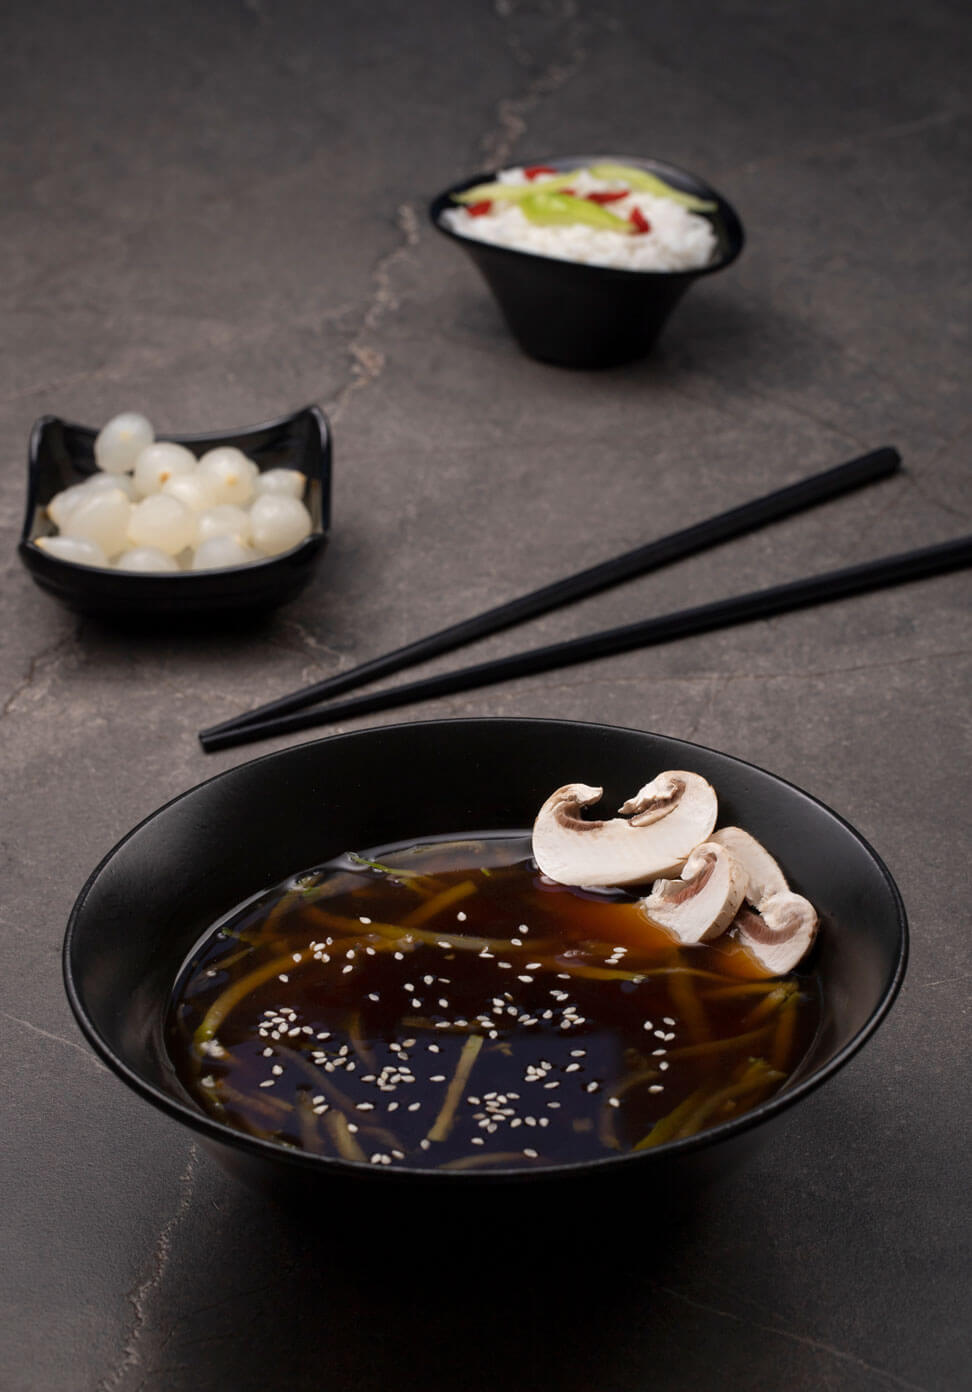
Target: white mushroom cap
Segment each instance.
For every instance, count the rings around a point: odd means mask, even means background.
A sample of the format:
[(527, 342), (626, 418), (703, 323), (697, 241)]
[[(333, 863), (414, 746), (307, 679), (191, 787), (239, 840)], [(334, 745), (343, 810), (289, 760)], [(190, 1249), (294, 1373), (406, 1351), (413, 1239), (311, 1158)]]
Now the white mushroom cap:
[(737, 827), (725, 827), (713, 834), (712, 841), (725, 846), (746, 870), (749, 881), (745, 896), (752, 909), (742, 908), (732, 926), (736, 937), (765, 969), (776, 975), (785, 974), (794, 968), (813, 943), (817, 928), (817, 915), (812, 905), (803, 897), (791, 892), (782, 870), (766, 849), (752, 835)]
[(549, 797), (538, 814), (533, 828), (533, 855), (542, 872), (560, 883), (582, 887), (606, 887), (640, 883), (679, 870), (695, 846), (710, 834), (717, 815), (717, 799), (710, 785), (697, 775), (679, 770), (662, 773), (619, 809), (624, 816), (604, 821), (583, 819), (581, 809), (599, 801), (604, 789), (579, 783), (564, 785)]
[(744, 899), (747, 881), (746, 871), (726, 848), (712, 841), (706, 841), (696, 847), (685, 862), (679, 879), (658, 879), (652, 887), (651, 894), (641, 900), (641, 907), (652, 921), (673, 932), (681, 943), (692, 944), (716, 938), (732, 923)]
[(764, 847), (751, 835), (739, 827), (729, 826), (715, 831), (709, 839), (726, 847), (744, 867), (748, 876), (746, 899), (758, 909), (761, 903), (771, 895), (787, 891), (789, 886), (778, 864)]
[(769, 896), (762, 901), (758, 912), (744, 908), (737, 914), (733, 927), (738, 939), (768, 972), (783, 976), (794, 968), (811, 947), (816, 935), (818, 920), (815, 909), (804, 897), (789, 891), (783, 891)]

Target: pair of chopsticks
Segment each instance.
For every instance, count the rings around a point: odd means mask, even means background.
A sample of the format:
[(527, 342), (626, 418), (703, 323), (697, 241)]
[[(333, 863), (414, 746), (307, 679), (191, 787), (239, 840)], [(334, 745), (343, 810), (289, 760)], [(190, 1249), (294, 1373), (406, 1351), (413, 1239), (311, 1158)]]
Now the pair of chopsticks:
[(972, 536), (826, 573), (569, 640), (342, 701), (331, 699), (355, 688), (723, 542), (895, 473), (902, 462), (896, 449), (883, 447), (531, 592), (357, 666), (199, 732), (203, 749), (209, 752), (352, 717), (547, 671), (758, 619), (972, 565)]

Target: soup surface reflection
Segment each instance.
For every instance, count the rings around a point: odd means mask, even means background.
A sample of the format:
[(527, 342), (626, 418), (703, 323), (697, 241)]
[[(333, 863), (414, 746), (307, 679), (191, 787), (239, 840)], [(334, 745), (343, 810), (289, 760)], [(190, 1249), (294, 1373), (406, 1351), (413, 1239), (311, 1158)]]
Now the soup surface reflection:
[(779, 1090), (806, 1052), (818, 1020), (818, 992), (812, 972), (768, 979), (742, 948), (726, 937), (711, 945), (682, 947), (644, 917), (633, 896), (587, 893), (548, 882), (535, 870), (527, 834), (501, 834), (470, 840), (435, 841), (339, 859), (294, 878), (232, 912), (203, 938), (176, 983), (166, 1027), (169, 1053), (182, 1084), (205, 1111), (235, 1128), (285, 1146), (375, 1165), (465, 1170), (577, 1163), (685, 1137), (743, 1113)]

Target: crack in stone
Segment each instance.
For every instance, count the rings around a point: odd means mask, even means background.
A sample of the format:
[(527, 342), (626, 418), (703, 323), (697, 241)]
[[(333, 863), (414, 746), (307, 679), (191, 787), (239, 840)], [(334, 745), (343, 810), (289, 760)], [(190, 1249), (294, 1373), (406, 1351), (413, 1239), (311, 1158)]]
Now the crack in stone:
[(0, 722), (13, 712), (16, 702), (24, 693), (32, 688), (43, 665), (57, 656), (61, 649), (74, 643), (76, 631), (72, 630), (30, 658), (25, 676), (0, 706)]
[[(497, 105), (495, 129), (484, 136), (481, 142), (483, 160), (486, 168), (497, 168), (509, 162), (514, 148), (528, 130), (528, 118), (543, 101), (561, 88), (580, 70), (589, 55), (586, 43), (591, 26), (583, 18), (576, 0), (561, 0), (552, 10), (563, 31), (563, 55), (554, 58), (530, 79), (522, 95), (502, 98)], [(506, 26), (505, 39), (515, 62), (528, 71), (537, 65), (517, 32), (515, 22), (521, 7), (520, 0), (495, 0), (494, 11), (499, 21)]]
[(359, 329), (348, 345), (348, 352), (351, 359), (351, 376), (328, 408), (329, 417), (336, 423), (356, 393), (371, 386), (380, 378), (385, 366), (385, 354), (370, 341), (371, 336), (387, 316), (397, 311), (402, 300), (394, 287), (394, 277), (399, 264), (405, 260), (419, 241), (419, 217), (414, 203), (406, 202), (398, 206), (396, 221), (401, 237), (396, 246), (379, 260), (372, 274), (372, 294), (361, 320)]
[(78, 1052), (99, 1071), (106, 1074), (110, 1072), (88, 1049), (69, 1039), (46, 1030), (28, 1021), (4, 1011), (0, 1011), (0, 1016), (46, 1039), (66, 1046)]
[[(129, 1294), (128, 1299), (133, 1311), (133, 1319), (131, 1331), (122, 1351), (121, 1361), (98, 1385), (97, 1392), (110, 1392), (121, 1387), (128, 1374), (142, 1367), (141, 1341), (148, 1317), (148, 1307), (153, 1297), (160, 1287), (170, 1260), (173, 1235), (183, 1220), (191, 1204), (198, 1161), (198, 1150), (192, 1146), (179, 1181), (179, 1196), (175, 1211), (160, 1231), (147, 1274)], [(144, 1376), (139, 1382), (144, 1385)]]
[(893, 1386), (904, 1389), (908, 1392), (927, 1392), (922, 1386), (875, 1366), (848, 1352), (808, 1335), (803, 1335), (779, 1325), (764, 1324), (748, 1317), (693, 1298), (675, 1289), (658, 1285), (653, 1288), (661, 1293), (701, 1311), (734, 1321), (748, 1328), (777, 1336), (863, 1370)]

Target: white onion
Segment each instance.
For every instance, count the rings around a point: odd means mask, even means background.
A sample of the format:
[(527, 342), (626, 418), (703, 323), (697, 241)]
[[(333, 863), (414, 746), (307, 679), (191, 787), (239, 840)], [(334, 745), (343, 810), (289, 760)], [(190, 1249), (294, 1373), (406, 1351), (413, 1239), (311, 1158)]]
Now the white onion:
[(302, 500), (307, 477), (299, 471), (285, 468), (273, 468), (260, 473), (255, 481), (254, 490), (258, 496), (265, 494), (282, 494)]
[(101, 489), (92, 493), (71, 510), (61, 530), (64, 535), (92, 541), (101, 548), (109, 559), (121, 552), (126, 547), (128, 524), (134, 509), (124, 491), (120, 489)]
[(310, 533), (312, 524), (309, 512), (301, 501), (286, 495), (270, 493), (257, 497), (250, 511), (253, 542), (257, 549), (267, 555), (279, 554), (294, 547)]
[(215, 501), (216, 487), (213, 480), (199, 474), (197, 469), (191, 473), (181, 474), (171, 477), (163, 483), (161, 490), (163, 494), (177, 498), (194, 512), (200, 512), (214, 505)]
[(190, 450), (175, 443), (157, 441), (143, 449), (136, 459), (134, 467), (134, 482), (139, 495), (146, 496), (159, 492), (165, 483), (175, 477), (188, 475), (195, 470), (197, 460)]
[(93, 542), (81, 537), (59, 536), (43, 536), (36, 539), (36, 546), (59, 559), (90, 566), (108, 567), (109, 561), (101, 548)]
[(153, 547), (173, 556), (194, 542), (196, 530), (196, 515), (176, 498), (161, 493), (151, 495), (132, 507), (127, 536), (136, 547)]
[(136, 497), (135, 482), (130, 474), (112, 474), (99, 470), (88, 477), (81, 486), (88, 494), (110, 488), (121, 489), (130, 500), (134, 501)]
[(192, 571), (218, 569), (248, 564), (260, 558), (254, 551), (231, 536), (224, 535), (211, 537), (202, 542), (196, 550), (192, 563)]
[(49, 517), (59, 529), (63, 528), (68, 517), (75, 508), (90, 495), (87, 483), (80, 483), (69, 487), (55, 494), (48, 503), (46, 510)]
[(251, 540), (251, 521), (249, 512), (236, 505), (224, 503), (218, 504), (203, 511), (198, 516), (198, 539), (200, 543), (216, 536), (232, 536), (245, 545)]
[(258, 474), (257, 466), (238, 449), (228, 446), (213, 449), (204, 454), (199, 462), (198, 469), (199, 474), (212, 480), (216, 486), (215, 500), (219, 502), (241, 504), (249, 501), (253, 494), (255, 481)]
[(180, 568), (178, 562), (170, 555), (154, 547), (144, 546), (129, 549), (121, 554), (114, 563), (115, 568), (121, 570), (146, 573), (157, 572), (177, 572)]
[(130, 471), (134, 466), (137, 456), (154, 440), (154, 429), (146, 417), (134, 412), (127, 412), (115, 416), (101, 429), (94, 442), (94, 455), (99, 468), (109, 473), (118, 474)]

